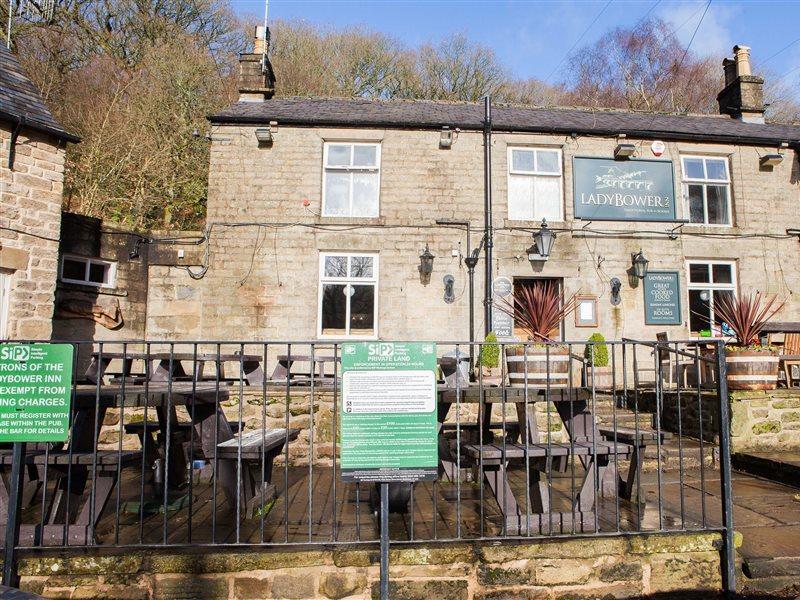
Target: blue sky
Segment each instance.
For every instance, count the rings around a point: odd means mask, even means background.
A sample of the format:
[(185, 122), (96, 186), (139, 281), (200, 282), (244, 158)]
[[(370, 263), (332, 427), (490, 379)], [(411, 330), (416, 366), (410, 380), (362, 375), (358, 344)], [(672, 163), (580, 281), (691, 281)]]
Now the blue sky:
[[(556, 1), (444, 0), (269, 0), (270, 19), (303, 19), (309, 22), (333, 26), (362, 25), (391, 34), (411, 46), (435, 40), (459, 31), (493, 48), (504, 65), (517, 77), (535, 77), (553, 82), (558, 80), (566, 53), (597, 16), (597, 20), (578, 45), (596, 40), (605, 32), (618, 25), (632, 25), (649, 12), (672, 22), (684, 44), (688, 43), (703, 13), (706, 0), (611, 0)], [(774, 77), (783, 77), (782, 83), (800, 86), (800, 0), (770, 1), (766, 0), (736, 1), (713, 0), (692, 44), (692, 50), (701, 53), (724, 55), (737, 43), (752, 46), (756, 72)], [(231, 0), (238, 13), (263, 16), (264, 0)], [(789, 48), (773, 56), (795, 40)]]

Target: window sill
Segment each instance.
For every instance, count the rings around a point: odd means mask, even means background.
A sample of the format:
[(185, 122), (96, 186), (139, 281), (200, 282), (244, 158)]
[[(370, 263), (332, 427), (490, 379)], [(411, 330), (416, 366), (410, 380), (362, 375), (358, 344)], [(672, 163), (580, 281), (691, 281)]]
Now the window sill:
[(122, 297), (127, 297), (129, 293), (125, 290), (121, 290), (116, 287), (102, 287), (70, 282), (58, 281), (57, 286), (58, 290), (76, 291), (86, 293)]
[[(520, 220), (504, 218), (503, 223), (504, 227), (509, 228), (509, 227), (531, 229), (539, 229), (541, 226), (542, 220)], [(548, 220), (547, 223), (548, 227), (555, 230), (568, 228), (567, 222), (563, 220), (553, 221)]]
[(315, 223), (329, 225), (367, 225), (384, 226), (386, 223), (384, 217), (333, 217), (319, 216), (315, 219)]

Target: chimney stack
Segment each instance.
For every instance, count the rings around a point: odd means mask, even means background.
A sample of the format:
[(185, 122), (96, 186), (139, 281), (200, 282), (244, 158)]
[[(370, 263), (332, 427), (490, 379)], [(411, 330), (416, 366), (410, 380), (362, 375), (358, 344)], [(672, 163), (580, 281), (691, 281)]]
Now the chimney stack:
[(267, 56), (267, 52), (269, 48), (269, 30), (262, 26), (257, 26), (255, 30), (253, 53), (240, 53), (239, 96), (239, 102), (262, 102), (274, 96), (275, 79), (272, 67)]
[(742, 121), (756, 123), (764, 123), (764, 119), (763, 78), (752, 75), (750, 59), (750, 47), (737, 45), (733, 47), (734, 59), (724, 58), (723, 63), (725, 78), (725, 87), (717, 96), (721, 114), (727, 114)]

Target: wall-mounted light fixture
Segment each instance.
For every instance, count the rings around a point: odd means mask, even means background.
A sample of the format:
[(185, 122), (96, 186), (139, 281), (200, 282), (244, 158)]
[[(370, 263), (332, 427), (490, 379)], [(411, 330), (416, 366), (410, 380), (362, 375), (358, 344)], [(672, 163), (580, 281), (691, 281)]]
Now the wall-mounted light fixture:
[(546, 261), (549, 257), (556, 237), (556, 233), (550, 229), (547, 225), (546, 219), (543, 219), (539, 230), (533, 234), (533, 238), (534, 244), (527, 249), (528, 257), (529, 261), (533, 262), (540, 261)]
[(642, 250), (640, 248), (639, 252), (631, 255), (633, 274), (639, 279), (643, 279), (647, 276), (649, 262), (643, 254)]
[(619, 305), (621, 301), (620, 291), (622, 286), (621, 281), (615, 277), (610, 280), (611, 290), (610, 301), (613, 306)]
[(440, 135), (439, 145), (440, 149), (451, 149), (453, 142), (453, 131), (447, 126), (443, 126)]
[(259, 146), (264, 146), (269, 145), (273, 143), (273, 138), (272, 134), (270, 130), (266, 128), (257, 128), (255, 131), (255, 136), (257, 140)]
[(435, 256), (431, 253), (427, 244), (424, 250), (420, 255), (420, 264), (418, 268), (420, 276), (420, 282), (424, 285), (428, 285), (430, 282), (431, 274), (433, 270), (433, 264)]
[(635, 155), (636, 150), (636, 146), (631, 143), (619, 143), (616, 147), (614, 151), (614, 158), (617, 160), (621, 160), (630, 158)]
[(771, 168), (781, 164), (784, 158), (784, 155), (779, 153), (771, 153), (761, 157), (759, 162), (761, 167), (769, 167)]
[(454, 286), (454, 278), (451, 274), (446, 274), (443, 279), (444, 287), (444, 294), (443, 298), (446, 304), (451, 304), (455, 301)]

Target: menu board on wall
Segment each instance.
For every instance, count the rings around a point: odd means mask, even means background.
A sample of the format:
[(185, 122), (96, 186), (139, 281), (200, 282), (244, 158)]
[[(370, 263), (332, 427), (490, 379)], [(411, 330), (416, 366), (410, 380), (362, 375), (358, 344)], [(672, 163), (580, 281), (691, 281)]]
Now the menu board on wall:
[(682, 321), (681, 314), (679, 273), (667, 271), (651, 271), (644, 277), (645, 324), (650, 325), (680, 325)]
[(664, 160), (618, 160), (594, 157), (573, 157), (573, 181), (574, 215), (577, 219), (592, 220), (668, 222), (676, 220), (676, 201), (672, 162)]

